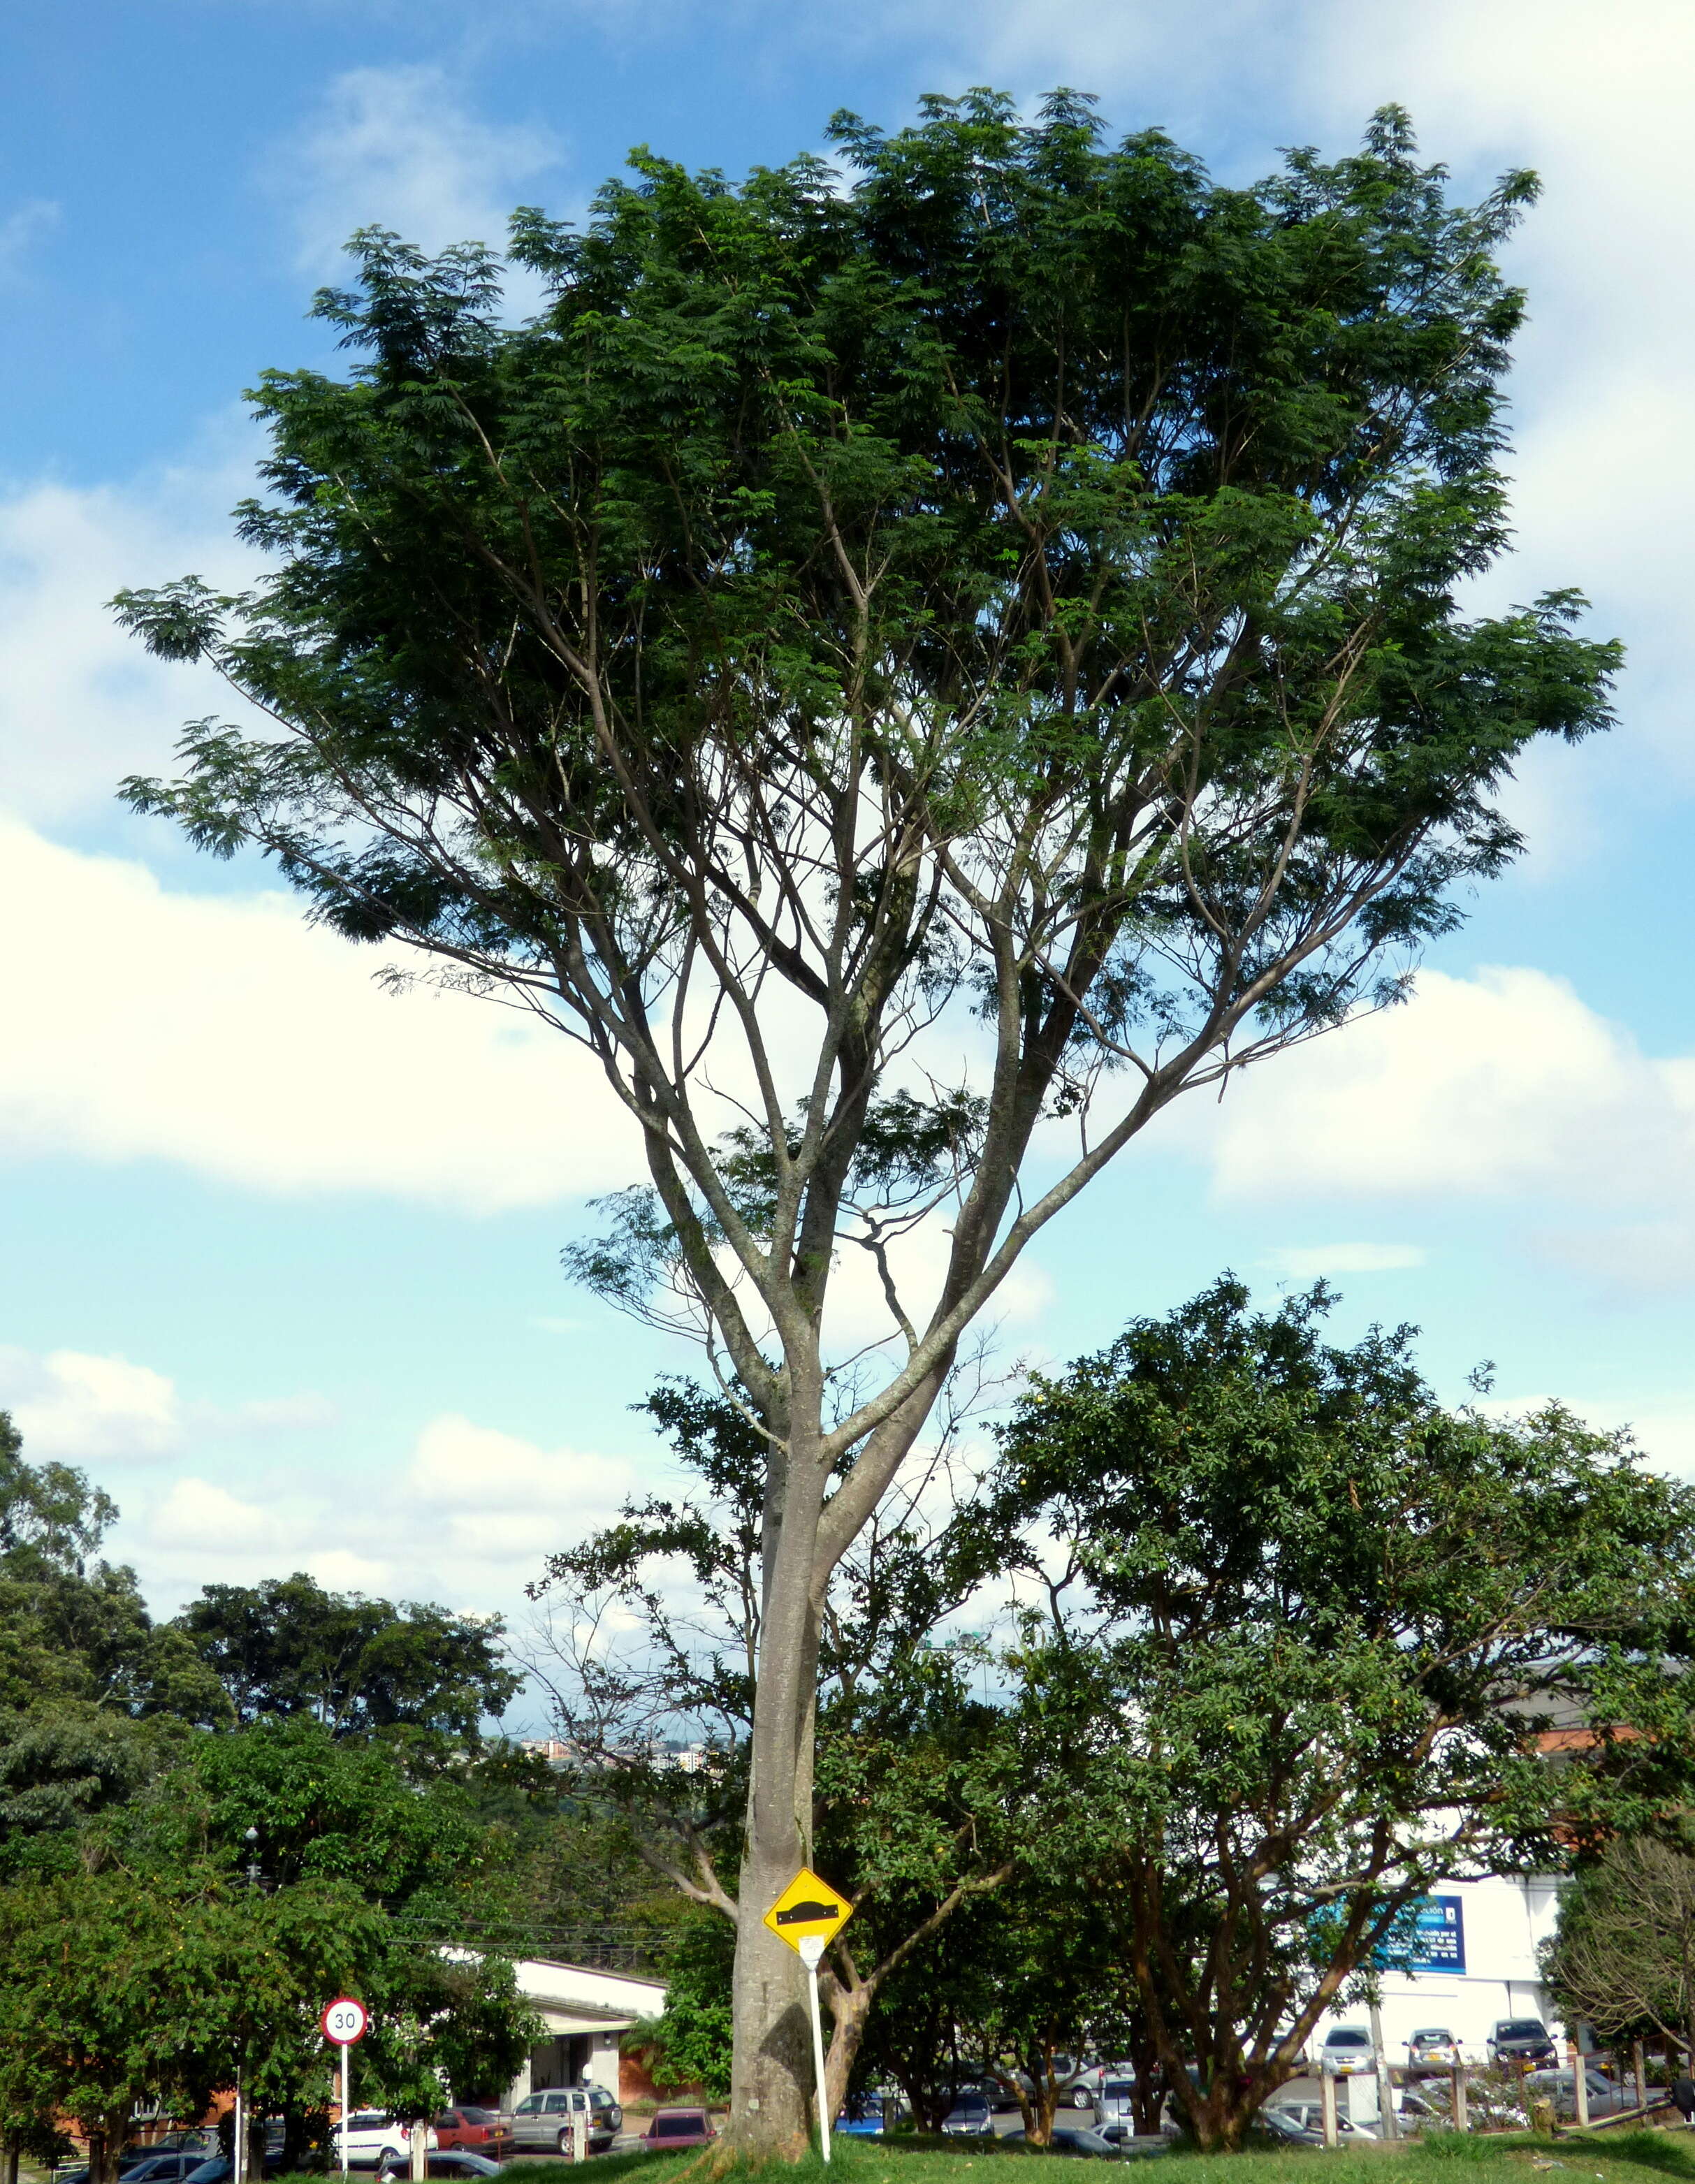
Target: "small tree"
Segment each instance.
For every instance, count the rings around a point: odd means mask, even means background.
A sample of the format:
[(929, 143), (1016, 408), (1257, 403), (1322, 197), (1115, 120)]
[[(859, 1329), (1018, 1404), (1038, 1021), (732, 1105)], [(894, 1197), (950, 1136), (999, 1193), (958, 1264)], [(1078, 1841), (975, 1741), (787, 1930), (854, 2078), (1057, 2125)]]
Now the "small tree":
[[(271, 500), (241, 518), (275, 566), (254, 595), (220, 599), (192, 580), (120, 604), (156, 654), (209, 660), (256, 709), (250, 733), (204, 721), (186, 737), (184, 777), (128, 789), (213, 850), (259, 846), (338, 931), (411, 948), (439, 977), (527, 1009), (583, 1043), (627, 1114), (647, 1175), (572, 1263), (601, 1295), (704, 1340), (765, 1437), (760, 1658), (738, 1908), (736, 2142), (793, 2151), (803, 2144), (806, 2044), (797, 1963), (761, 1919), (809, 1849), (818, 1602), (923, 1432), (963, 1340), (1033, 1240), (1170, 1101), (1395, 995), (1418, 944), (1452, 923), (1454, 886), (1497, 872), (1519, 845), (1491, 798), (1528, 744), (1598, 727), (1617, 652), (1577, 638), (1566, 593), (1497, 620), (1467, 620), (1455, 593), (1505, 542), (1497, 386), (1521, 307), (1491, 258), (1532, 188), (1515, 175), (1475, 209), (1452, 206), (1392, 109), (1335, 164), (1303, 151), (1255, 190), (1224, 189), (1157, 133), (1110, 146), (1086, 99), (1056, 93), (1034, 126), (981, 91), (889, 139), (845, 116), (831, 132), (856, 175), (848, 192), (814, 159), (731, 186), (642, 154), (580, 237), (531, 211), (515, 220), (513, 252), (550, 290), (534, 325), (502, 327), (494, 264), (471, 248), (430, 261), (385, 233), (358, 238), (361, 287), (318, 303), (365, 360), (344, 382), (308, 370), (266, 376)], [(842, 1321), (840, 1257), (863, 1263), (888, 1315), (880, 1352)]]
[(1569, 2025), (1586, 2023), (1614, 2048), (1649, 2032), (1695, 2053), (1695, 1857), (1680, 1843), (1642, 1836), (1627, 1836), (1609, 1841), (1596, 1861), (1583, 1867), (1562, 1900), (1558, 1931), (1542, 1947), (1543, 1974)]
[[(1006, 1430), (1001, 1470), (967, 1528), (978, 1561), (1025, 1563), (1052, 1605), (1029, 1624), (1021, 1672), (1057, 1723), (1092, 1724), (1096, 1767), (1074, 1824), (1090, 1835), (1167, 2082), (1203, 2145), (1233, 2147), (1263, 2098), (1291, 2074), (1319, 2017), (1380, 1963), (1405, 1958), (1417, 1902), (1447, 1878), (1569, 1868), (1587, 1842), (1685, 1809), (1695, 1775), (1695, 1728), (1686, 1661), (1695, 1591), (1695, 1493), (1642, 1468), (1625, 1435), (1592, 1433), (1558, 1407), (1514, 1423), (1440, 1407), (1413, 1368), (1405, 1329), (1337, 1350), (1320, 1340), (1324, 1289), (1262, 1317), (1229, 1279), (1165, 1322), (1137, 1322), (1113, 1347), (1034, 1386)], [(1052, 1542), (1027, 1540), (1031, 1507), (1044, 1507)]]

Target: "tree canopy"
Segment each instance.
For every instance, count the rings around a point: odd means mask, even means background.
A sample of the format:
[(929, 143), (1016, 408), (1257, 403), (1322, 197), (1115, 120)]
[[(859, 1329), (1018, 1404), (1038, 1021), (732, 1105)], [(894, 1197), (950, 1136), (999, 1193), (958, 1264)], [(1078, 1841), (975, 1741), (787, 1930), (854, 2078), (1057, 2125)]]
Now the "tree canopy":
[[(1444, 1878), (1563, 1869), (1608, 1834), (1653, 1828), (1686, 1807), (1695, 1771), (1689, 1663), (1695, 1594), (1695, 1491), (1642, 1468), (1625, 1435), (1595, 1433), (1557, 1405), (1516, 1421), (1441, 1406), (1415, 1369), (1405, 1328), (1340, 1349), (1323, 1340), (1324, 1288), (1262, 1314), (1229, 1278), (1165, 1320), (1136, 1322), (1111, 1349), (1034, 1384), (1004, 1431), (1001, 1457), (961, 1552), (984, 1568), (1023, 1564), (1051, 1605), (1026, 1620), (1023, 1669), (1060, 1718), (1080, 1711), (1098, 1763), (1072, 1822), (1090, 1835), (1168, 2081), (1205, 2142), (1232, 2144), (1257, 2102), (1291, 2073), (1319, 2014), (1410, 1946), (1410, 1912)], [(1204, 2091), (1183, 2075), (1190, 2059), (1202, 2064)]]
[[(571, 1264), (613, 1302), (700, 1334), (763, 1435), (761, 1631), (739, 1963), (737, 2137), (798, 2149), (806, 2066), (790, 1959), (759, 1915), (807, 1847), (817, 1598), (922, 1433), (967, 1334), (1032, 1239), (1172, 1100), (1397, 995), (1419, 945), (1454, 922), (1456, 888), (1499, 871), (1519, 846), (1497, 793), (1528, 745), (1603, 726), (1617, 649), (1578, 635), (1574, 593), (1478, 617), (1459, 594), (1506, 543), (1500, 383), (1523, 306), (1492, 255), (1534, 188), (1514, 174), (1474, 207), (1455, 203), (1393, 108), (1344, 159), (1301, 150), (1253, 188), (1225, 188), (1157, 131), (1111, 142), (1087, 98), (1057, 92), (1032, 121), (979, 90), (889, 136), (844, 114), (831, 127), (849, 185), (811, 157), (731, 183), (646, 153), (599, 194), (584, 232), (522, 210), (510, 246), (549, 298), (527, 326), (502, 320), (496, 261), (468, 245), (432, 259), (387, 232), (355, 237), (359, 285), (318, 299), (357, 360), (347, 375), (276, 370), (260, 383), (267, 492), (239, 520), (270, 566), (252, 593), (219, 596), (195, 580), (121, 597), (119, 611), (159, 655), (211, 661), (250, 710), (189, 728), (181, 779), (129, 783), (130, 798), (220, 854), (256, 844), (337, 930), (409, 950), (425, 973), (523, 1007), (580, 1041), (625, 1109), (646, 1172)], [(867, 1268), (884, 1340), (871, 1348), (842, 1262)]]
[(501, 1713), (522, 1682), (504, 1658), (499, 1619), (458, 1615), (433, 1604), (393, 1604), (356, 1595), (332, 1595), (304, 1573), (253, 1585), (209, 1585), (175, 1621), (224, 1687), (239, 1719), (307, 1713), (341, 1736), (411, 1729), (476, 1743), (484, 1717)]

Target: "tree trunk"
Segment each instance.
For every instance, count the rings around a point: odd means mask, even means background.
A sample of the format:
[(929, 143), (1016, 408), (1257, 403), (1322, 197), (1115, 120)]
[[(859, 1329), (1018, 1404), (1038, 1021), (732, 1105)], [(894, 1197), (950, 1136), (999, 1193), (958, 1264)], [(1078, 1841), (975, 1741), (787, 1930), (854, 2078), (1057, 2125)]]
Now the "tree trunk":
[(20, 2146), (17, 2137), (7, 2137), (0, 2149), (0, 2184), (19, 2184), (20, 2158)]
[(839, 1979), (834, 1980), (828, 2000), (833, 2025), (826, 2058), (826, 2097), (831, 2120), (839, 2114), (847, 2095), (849, 2084), (876, 1992), (874, 1982), (862, 1981), (850, 1988)]
[(765, 1914), (810, 1856), (811, 1830), (811, 1736), (816, 1703), (817, 1626), (811, 1583), (825, 1478), (819, 1449), (822, 1387), (792, 1393), (790, 1429), (775, 1507), (767, 1518), (764, 1606), (751, 1739), (752, 1754), (744, 1853), (739, 1875), (733, 1994), (733, 2059), (729, 2144), (756, 2159), (798, 2159), (807, 2149), (811, 2070), (810, 2021), (801, 1964), (794, 1949), (764, 1925)]
[(117, 2184), (119, 2169), (126, 2143), (128, 2131), (128, 2106), (120, 2114), (106, 2118), (102, 2126), (91, 2129), (87, 2134), (89, 2184)]
[(267, 2137), (266, 2119), (255, 2105), (249, 2103), (247, 2109), (247, 2147), (245, 2173), (248, 2184), (262, 2184), (265, 2175)]

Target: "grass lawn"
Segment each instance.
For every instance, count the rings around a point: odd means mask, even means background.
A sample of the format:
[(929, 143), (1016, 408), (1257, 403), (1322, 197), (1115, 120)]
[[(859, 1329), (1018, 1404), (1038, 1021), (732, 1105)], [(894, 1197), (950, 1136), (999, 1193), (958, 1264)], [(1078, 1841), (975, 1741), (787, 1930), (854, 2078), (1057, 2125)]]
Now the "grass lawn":
[[(990, 2184), (984, 2170), (1016, 2169), (1021, 2184), (1106, 2184), (1132, 2169), (1138, 2184), (1695, 2184), (1695, 2134), (1639, 2130), (1537, 2141), (1525, 2135), (1437, 2136), (1408, 2144), (1347, 2152), (1291, 2148), (1220, 2156), (1174, 2149), (1146, 2162), (1118, 2164), (1052, 2155), (997, 2142), (837, 2139), (828, 2170), (816, 2153), (793, 2167), (763, 2172), (765, 2184)], [(744, 2164), (716, 2165), (716, 2148), (693, 2154), (630, 2153), (595, 2158), (592, 2184), (657, 2184), (656, 2172), (672, 2184), (728, 2184), (756, 2173)], [(516, 2184), (565, 2184), (571, 2165), (550, 2159), (509, 2162), (502, 2176)], [(326, 2184), (321, 2176), (298, 2180), (298, 2184)], [(372, 2184), (368, 2172), (355, 2172), (361, 2184)]]
[[(1139, 2184), (1664, 2184), (1667, 2178), (1695, 2184), (1695, 2133), (1641, 2131), (1537, 2142), (1526, 2135), (1435, 2136), (1427, 2140), (1366, 2151), (1280, 2148), (1224, 2157), (1174, 2149), (1146, 2162), (1116, 2164), (1047, 2154), (992, 2141), (937, 2142), (899, 2137), (889, 2140), (838, 2138), (828, 2170), (816, 2153), (794, 2167), (764, 2174), (773, 2184), (990, 2184), (984, 2171), (1016, 2167), (1022, 2184), (1111, 2184), (1111, 2178), (1132, 2170)], [(594, 2184), (634, 2184), (640, 2171), (654, 2184), (653, 2168), (661, 2160), (677, 2184), (706, 2184), (713, 2177), (734, 2178), (743, 2165), (716, 2169), (712, 2150), (691, 2155), (627, 2154), (598, 2157), (593, 2164)], [(508, 2163), (515, 2184), (561, 2184), (562, 2164), (549, 2162)]]

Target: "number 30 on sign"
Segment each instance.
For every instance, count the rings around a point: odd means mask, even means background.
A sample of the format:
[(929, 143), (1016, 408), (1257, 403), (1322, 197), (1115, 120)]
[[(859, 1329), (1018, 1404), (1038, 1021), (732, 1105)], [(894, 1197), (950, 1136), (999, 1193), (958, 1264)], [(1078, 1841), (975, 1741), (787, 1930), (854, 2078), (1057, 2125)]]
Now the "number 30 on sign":
[(360, 2040), (367, 2031), (368, 2015), (363, 2003), (351, 1997), (340, 1997), (330, 2003), (324, 2011), (321, 2021), (321, 2029), (326, 2041), (344, 2048)]

